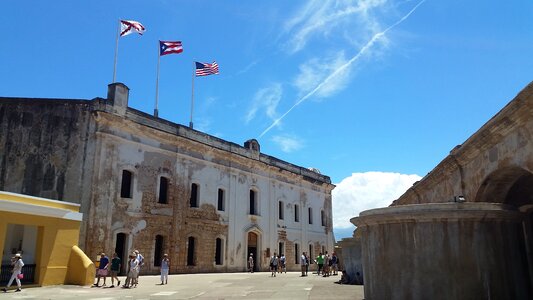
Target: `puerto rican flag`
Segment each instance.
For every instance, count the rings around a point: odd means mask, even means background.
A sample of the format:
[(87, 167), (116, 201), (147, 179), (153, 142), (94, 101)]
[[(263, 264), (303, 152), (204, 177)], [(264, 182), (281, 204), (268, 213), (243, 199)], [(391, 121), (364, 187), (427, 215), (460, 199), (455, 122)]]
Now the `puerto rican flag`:
[(183, 51), (182, 42), (180, 41), (159, 41), (160, 46), (159, 48), (160, 52), (160, 56), (171, 54), (176, 53), (174, 54), (182, 53)]
[(140, 22), (128, 20), (122, 20), (120, 21), (121, 25), (121, 29), (120, 36), (125, 36), (135, 32), (139, 33), (141, 35), (145, 32), (145, 28)]

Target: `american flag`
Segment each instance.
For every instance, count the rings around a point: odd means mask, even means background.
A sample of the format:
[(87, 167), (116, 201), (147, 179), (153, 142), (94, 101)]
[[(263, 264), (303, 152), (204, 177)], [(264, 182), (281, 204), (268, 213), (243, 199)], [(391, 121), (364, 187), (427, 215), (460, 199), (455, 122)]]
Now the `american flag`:
[(121, 29), (120, 36), (125, 36), (135, 32), (139, 33), (141, 35), (145, 32), (145, 28), (140, 22), (127, 20), (122, 20), (120, 21), (121, 25)]
[(175, 53), (179, 53), (183, 52), (182, 42), (180, 41), (159, 41), (160, 43), (160, 56)]
[(195, 62), (196, 64), (196, 76), (205, 76), (215, 74), (219, 74), (219, 69), (218, 65), (214, 60), (212, 64), (206, 63)]

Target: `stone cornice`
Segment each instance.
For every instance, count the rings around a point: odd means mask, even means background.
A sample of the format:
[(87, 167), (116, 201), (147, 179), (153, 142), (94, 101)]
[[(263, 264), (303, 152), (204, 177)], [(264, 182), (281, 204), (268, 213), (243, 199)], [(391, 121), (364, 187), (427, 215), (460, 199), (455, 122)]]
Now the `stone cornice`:
[(421, 204), (403, 205), (391, 207), (368, 210), (360, 213), (359, 217), (352, 218), (350, 221), (359, 228), (365, 226), (381, 224), (421, 222), (469, 220), (481, 221), (491, 219), (505, 220), (513, 222), (521, 222), (525, 215), (513, 207), (501, 204), (491, 203), (470, 202), (460, 203), (441, 203)]

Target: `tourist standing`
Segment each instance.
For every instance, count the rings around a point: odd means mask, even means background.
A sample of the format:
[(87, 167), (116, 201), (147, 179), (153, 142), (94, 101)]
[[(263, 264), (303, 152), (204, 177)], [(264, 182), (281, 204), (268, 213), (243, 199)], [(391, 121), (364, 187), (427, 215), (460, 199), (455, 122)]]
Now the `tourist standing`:
[(122, 286), (125, 288), (131, 288), (135, 284), (137, 276), (138, 276), (139, 263), (136, 257), (137, 257), (136, 253), (132, 253), (129, 257), (128, 266), (128, 271), (126, 280), (124, 285)]
[(142, 266), (144, 265), (144, 256), (138, 251), (140, 250), (134, 250), (135, 255), (138, 262), (138, 266), (136, 272), (137, 275), (134, 280), (134, 286), (136, 287), (138, 283), (138, 278), (140, 274)]
[(306, 261), (305, 264), (305, 276), (309, 275), (308, 274), (309, 267), (310, 263), (310, 259), (309, 254), (308, 256), (306, 252), (304, 252)]
[(170, 261), (168, 257), (168, 254), (164, 254), (161, 264), (161, 285), (166, 284), (168, 284), (168, 278), (170, 265)]
[(276, 277), (276, 273), (278, 264), (278, 258), (275, 252), (273, 256), (271, 256), (270, 261), (271, 277)]
[(253, 253), (250, 253), (250, 255), (248, 259), (248, 269), (250, 273), (253, 273), (254, 271), (254, 262)]
[(324, 256), (323, 271), (323, 277), (327, 277), (329, 276), (330, 268), (330, 258), (328, 252), (326, 251)]
[(283, 273), (285, 271), (286, 274), (286, 258), (284, 254), (281, 254), (280, 259), (280, 264), (279, 273)]
[(307, 276), (306, 271), (306, 254), (307, 253), (303, 252), (300, 258), (301, 272), (301, 277)]
[(324, 262), (324, 258), (321, 252), (320, 252), (318, 256), (316, 257), (316, 261), (318, 266), (317, 275), (320, 275), (320, 273), (323, 267)]
[(93, 285), (97, 287), (99, 286), (100, 278), (103, 277), (103, 285), (101, 286), (106, 286), (106, 279), (108, 271), (109, 258), (102, 252), (100, 256), (99, 266), (97, 270), (97, 282)]
[(9, 288), (13, 282), (15, 280), (17, 284), (17, 288), (15, 292), (20, 292), (21, 290), (21, 283), (20, 279), (23, 279), (22, 268), (24, 265), (22, 258), (20, 253), (17, 253), (12, 259), (12, 274), (10, 279), (8, 283), (5, 288), (2, 289), (3, 292), (7, 292), (7, 288)]
[(110, 288), (114, 288), (115, 287), (114, 283), (114, 279), (118, 280), (117, 281), (117, 286), (120, 286), (120, 281), (118, 278), (118, 273), (120, 272), (121, 266), (121, 259), (119, 258), (117, 253), (115, 251), (112, 256), (111, 265), (109, 274), (110, 274), (112, 284), (110, 287)]
[(338, 275), (338, 258), (335, 252), (332, 253), (331, 262), (333, 275)]

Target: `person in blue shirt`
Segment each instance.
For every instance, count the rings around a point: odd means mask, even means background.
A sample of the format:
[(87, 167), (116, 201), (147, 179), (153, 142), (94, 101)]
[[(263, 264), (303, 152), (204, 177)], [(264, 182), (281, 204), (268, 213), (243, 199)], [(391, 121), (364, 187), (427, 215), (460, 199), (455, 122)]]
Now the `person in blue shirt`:
[(101, 277), (105, 278), (102, 280), (104, 281), (102, 286), (105, 286), (106, 284), (107, 273), (108, 271), (109, 259), (105, 254), (106, 253), (101, 253), (100, 261), (99, 262), (99, 266), (97, 270), (97, 282), (93, 285), (97, 287), (99, 286), (100, 279)]

